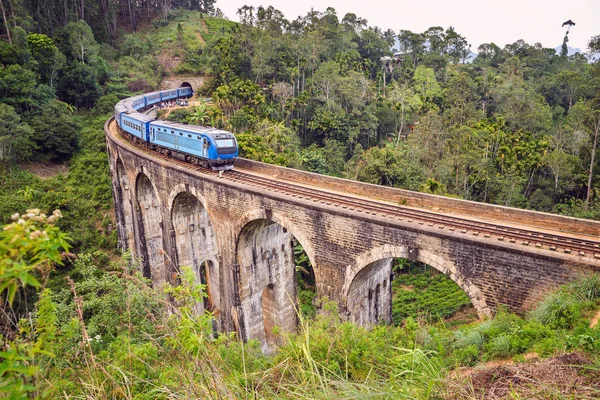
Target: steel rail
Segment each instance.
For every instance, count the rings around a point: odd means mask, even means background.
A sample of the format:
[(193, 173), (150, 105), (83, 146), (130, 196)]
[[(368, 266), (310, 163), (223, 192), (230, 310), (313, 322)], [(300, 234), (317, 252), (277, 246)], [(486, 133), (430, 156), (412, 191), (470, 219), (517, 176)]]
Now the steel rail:
[(310, 198), (319, 198), (330, 204), (335, 202), (339, 205), (344, 204), (350, 207), (354, 206), (357, 211), (372, 214), (381, 213), (381, 216), (392, 216), (399, 219), (408, 218), (432, 225), (437, 225), (441, 229), (448, 227), (465, 229), (477, 235), (484, 233), (494, 234), (500, 240), (522, 240), (524, 245), (534, 242), (545, 244), (553, 251), (560, 246), (568, 250), (576, 250), (588, 253), (600, 252), (600, 242), (596, 241), (579, 239), (575, 237), (551, 233), (540, 233), (532, 230), (512, 227), (432, 212), (425, 210), (418, 210), (398, 205), (387, 204), (373, 200), (360, 199), (337, 193), (329, 193), (322, 190), (309, 188), (279, 181), (275, 181), (259, 176), (238, 171), (229, 171), (228, 178), (232, 175), (240, 176), (237, 180), (243, 182), (252, 181), (260, 185), (269, 187), (277, 191), (293, 192), (296, 196)]

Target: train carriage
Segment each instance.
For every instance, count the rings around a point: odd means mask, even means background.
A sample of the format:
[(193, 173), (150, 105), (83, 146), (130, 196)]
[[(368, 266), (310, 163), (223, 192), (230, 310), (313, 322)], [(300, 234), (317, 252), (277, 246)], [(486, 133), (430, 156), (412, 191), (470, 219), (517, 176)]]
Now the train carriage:
[(172, 90), (168, 90), (162, 91), (160, 92), (162, 101), (165, 101), (177, 98), (178, 96), (178, 90), (176, 89)]
[(186, 87), (182, 87), (177, 89), (178, 93), (178, 97), (191, 97), (193, 93), (193, 91), (191, 87), (187, 87), (186, 85)]
[(153, 92), (145, 95), (146, 99), (146, 107), (148, 107), (161, 101), (161, 96), (160, 92)]
[(165, 121), (155, 120), (150, 125), (150, 142), (155, 145), (174, 150), (176, 152), (182, 154), (186, 161), (205, 166), (218, 170), (226, 170), (231, 169), (238, 154), (237, 143), (233, 134), (228, 132), (207, 127), (188, 125)]
[(136, 113), (132, 114), (122, 114), (121, 121), (121, 129), (131, 134), (142, 141), (149, 141), (149, 123), (155, 119), (144, 114)]
[(146, 99), (144, 95), (140, 95), (132, 98), (131, 97), (132, 102), (131, 104), (132, 106), (136, 111), (146, 107)]
[(127, 113), (128, 111), (127, 107), (126, 107), (120, 102), (115, 105), (115, 109), (114, 113), (115, 117), (115, 120), (118, 126), (121, 127), (121, 119), (122, 115)]

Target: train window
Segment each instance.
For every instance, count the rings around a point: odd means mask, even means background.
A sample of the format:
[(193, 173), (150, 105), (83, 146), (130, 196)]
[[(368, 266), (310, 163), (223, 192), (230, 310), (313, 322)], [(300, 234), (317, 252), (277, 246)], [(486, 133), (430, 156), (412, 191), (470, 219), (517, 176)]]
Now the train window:
[(197, 136), (197, 139), (200, 140), (200, 136)]
[(171, 132), (171, 134), (174, 134), (175, 133), (172, 129)]
[(235, 144), (234, 139), (220, 139), (216, 140), (217, 147), (223, 148), (224, 147), (235, 147)]
[(188, 134), (188, 138), (191, 138), (193, 136), (190, 134)]
[(184, 134), (181, 132), (179, 132), (179, 135), (182, 136)]

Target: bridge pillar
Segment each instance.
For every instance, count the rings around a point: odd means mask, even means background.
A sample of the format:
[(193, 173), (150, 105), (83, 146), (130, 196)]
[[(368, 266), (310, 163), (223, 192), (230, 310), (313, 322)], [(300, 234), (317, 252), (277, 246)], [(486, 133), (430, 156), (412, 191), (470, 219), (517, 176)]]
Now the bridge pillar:
[(382, 322), (389, 323), (392, 321), (392, 273), (393, 258), (387, 258), (373, 262), (359, 272), (355, 278), (349, 290), (347, 308), (350, 321), (361, 326), (371, 326)]
[(170, 224), (170, 235), (173, 246), (172, 260), (178, 270), (185, 265), (193, 269), (197, 282), (205, 285), (205, 297), (201, 303), (197, 305), (196, 312), (201, 313), (208, 310), (218, 315), (220, 307), (220, 283), (219, 278), (220, 274), (215, 233), (207, 211), (198, 198), (189, 192), (185, 191), (185, 187), (176, 187), (172, 192), (177, 193), (171, 201)]
[(138, 176), (136, 186), (136, 217), (138, 229), (138, 239), (140, 246), (143, 272), (146, 277), (151, 279), (153, 283), (158, 290), (167, 282), (168, 277), (168, 273), (165, 262), (165, 249), (169, 247), (165, 245), (164, 229), (161, 204), (154, 186), (146, 174), (142, 172)]
[(292, 242), (292, 235), (283, 227), (271, 221), (265, 220), (257, 220), (247, 225), (242, 232), (238, 241), (237, 252), (239, 268), (239, 297), (245, 331), (245, 339), (257, 339), (262, 343), (265, 350), (276, 340), (275, 326), (284, 331), (290, 332), (296, 329), (297, 321), (295, 305), (296, 301), (296, 284)]

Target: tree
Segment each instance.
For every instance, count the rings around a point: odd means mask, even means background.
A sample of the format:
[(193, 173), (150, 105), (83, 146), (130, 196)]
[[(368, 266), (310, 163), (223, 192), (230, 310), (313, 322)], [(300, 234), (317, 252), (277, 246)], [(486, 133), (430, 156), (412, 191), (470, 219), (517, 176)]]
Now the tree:
[(68, 105), (58, 100), (52, 100), (43, 107), (41, 114), (32, 120), (32, 126), (35, 132), (35, 140), (41, 153), (50, 159), (64, 159), (70, 157), (78, 147), (78, 134), (79, 126), (73, 119)]
[(65, 101), (74, 105), (78, 108), (92, 108), (101, 94), (101, 90), (97, 82), (95, 73), (91, 67), (82, 63), (77, 63), (70, 67), (60, 81), (58, 87), (58, 93), (60, 98)]
[(50, 87), (54, 87), (54, 83), (59, 71), (66, 65), (66, 58), (58, 49), (54, 43), (54, 40), (43, 34), (29, 34), (27, 37), (28, 46), (32, 56), (37, 61), (36, 69), (40, 77), (42, 82), (50, 85)]
[(17, 64), (13, 64), (4, 68), (0, 67), (0, 102), (10, 105), (22, 112), (32, 109), (39, 105), (34, 101), (34, 96), (36, 88), (36, 83), (35, 74), (31, 71)]
[(591, 135), (590, 161), (588, 173), (586, 200), (586, 211), (590, 201), (592, 190), (592, 183), (596, 159), (596, 153), (598, 145), (598, 138), (600, 131), (600, 98), (598, 97), (592, 100), (581, 100), (574, 105), (570, 111), (570, 117), (575, 123), (575, 125), (583, 129)]
[(414, 155), (408, 147), (405, 141), (398, 147), (384, 147), (382, 148), (374, 147), (364, 152), (358, 161), (356, 167), (357, 168), (356, 175), (357, 179), (364, 182), (415, 190), (418, 189), (419, 185), (423, 178), (423, 172), (418, 162), (415, 161)]
[(591, 38), (588, 43), (588, 48), (590, 52), (591, 55), (597, 57), (600, 55), (600, 35), (598, 35)]
[(279, 102), (281, 107), (281, 111), (283, 114), (284, 108), (287, 103), (293, 96), (294, 89), (292, 85), (286, 82), (275, 82), (271, 87), (271, 92), (275, 100)]
[(497, 81), (499, 82), (492, 90), (492, 95), (496, 102), (500, 113), (506, 120), (509, 125), (512, 129), (520, 129), (534, 133), (546, 133), (552, 124), (552, 111), (541, 95), (537, 94), (522, 77), (517, 70), (513, 73), (509, 73)]
[(484, 63), (495, 68), (496, 68), (504, 62), (506, 58), (506, 54), (499, 46), (494, 43), (483, 43), (478, 48), (478, 54), (475, 60), (474, 59), (474, 64), (480, 64)]
[(422, 104), (420, 96), (407, 84), (403, 84), (395, 81), (388, 95), (388, 99), (392, 105), (392, 107), (396, 112), (398, 121), (396, 142), (396, 146), (398, 146), (403, 131), (408, 123), (413, 122), (415, 113), (421, 108)]
[(441, 87), (436, 79), (434, 69), (421, 65), (415, 69), (414, 78), (413, 76), (415, 89), (420, 96), (422, 103), (422, 107), (425, 111), (430, 110), (440, 110), (437, 104), (441, 98), (443, 94)]
[(390, 46), (388, 42), (384, 40), (383, 36), (371, 28), (362, 30), (358, 38), (358, 51), (362, 59), (363, 64), (370, 66), (371, 78), (374, 78), (379, 70), (381, 65), (381, 58), (390, 54)]
[(470, 47), (465, 37), (462, 36), (455, 31), (453, 27), (449, 27), (446, 31), (444, 35), (444, 40), (445, 52), (455, 64), (462, 60), (463, 64), (466, 60), (465, 54), (468, 54)]
[(444, 48), (445, 36), (444, 29), (440, 26), (434, 26), (429, 28), (422, 34), (426, 39), (429, 45), (430, 52), (435, 53), (440, 55), (444, 53), (445, 49)]
[(466, 72), (459, 70), (454, 70), (449, 79), (445, 95), (448, 107), (446, 108), (445, 113), (448, 118), (451, 125), (458, 126), (465, 125), (471, 119), (475, 117), (477, 100), (476, 91), (476, 84)]
[(420, 190), (425, 193), (433, 194), (438, 195), (443, 195), (447, 193), (447, 191), (446, 186), (442, 183), (438, 181), (433, 178), (427, 178), (427, 180), (420, 186)]
[(11, 44), (12, 46), (12, 40), (10, 32), (10, 30), (6, 15), (6, 11), (4, 5), (4, 0), (0, 0), (0, 11), (2, 12), (3, 20), (7, 36), (10, 45)]
[(568, 180), (568, 177), (571, 177), (574, 170), (575, 163), (577, 162), (577, 158), (559, 149), (555, 149), (552, 151), (547, 153), (544, 158), (544, 161), (551, 173), (554, 179), (554, 187), (555, 191), (559, 191), (559, 182)]
[(412, 32), (408, 30), (400, 30), (398, 37), (401, 52), (405, 54), (410, 56), (410, 60), (412, 64), (413, 69), (416, 69), (421, 60), (425, 50), (425, 43), (426, 39), (421, 34), (417, 34)]
[(346, 26), (350, 29), (355, 33), (359, 33), (362, 29), (366, 28), (368, 21), (360, 17), (353, 13), (347, 13), (341, 20), (342, 25)]
[(59, 36), (61, 48), (64, 54), (66, 55), (70, 62), (76, 60), (82, 63), (86, 63), (94, 62), (98, 52), (98, 45), (95, 40), (93, 32), (89, 25), (84, 20), (79, 20), (76, 22), (69, 22), (63, 29)]
[(192, 113), (188, 116), (187, 121), (195, 125), (204, 125), (209, 119), (207, 108), (205, 103), (202, 103), (195, 107)]
[(33, 131), (28, 124), (22, 121), (20, 117), (11, 106), (0, 103), (0, 162), (15, 161), (20, 161), (28, 158), (31, 154), (35, 146), (32, 140)]

